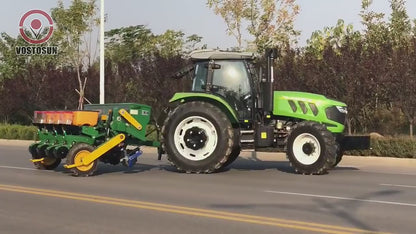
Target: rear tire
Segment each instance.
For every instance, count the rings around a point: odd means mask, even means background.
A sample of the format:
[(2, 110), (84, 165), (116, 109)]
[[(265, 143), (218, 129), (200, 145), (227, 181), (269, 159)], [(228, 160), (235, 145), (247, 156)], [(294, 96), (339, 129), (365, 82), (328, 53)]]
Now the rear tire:
[(200, 101), (193, 101), (177, 106), (169, 115), (165, 121), (162, 131), (163, 140), (164, 147), (168, 156), (168, 160), (180, 171), (184, 171), (188, 173), (211, 173), (221, 168), (227, 161), (234, 147), (233, 134), (233, 129), (229, 120), (225, 113), (217, 107), (209, 103)]
[(240, 130), (238, 129), (234, 129), (234, 138), (233, 143), (234, 141), (234, 146), (231, 153), (230, 154), (227, 160), (223, 165), (221, 168), (221, 169), (226, 167), (234, 162), (238, 157), (241, 151), (240, 140)]
[[(69, 151), (67, 157), (67, 165), (71, 165), (80, 162), (93, 151), (94, 151), (94, 147), (85, 143), (76, 143)], [(98, 160), (94, 160), (93, 162), (88, 165), (84, 166), (75, 167), (70, 169), (73, 173), (74, 176), (91, 176), (96, 170), (98, 166)]]
[(295, 125), (287, 140), (287, 156), (292, 166), (298, 174), (315, 174), (317, 175), (326, 173), (329, 168), (335, 163), (336, 145), (335, 138), (327, 129), (324, 125), (314, 122), (305, 121), (307, 122), (301, 122)]

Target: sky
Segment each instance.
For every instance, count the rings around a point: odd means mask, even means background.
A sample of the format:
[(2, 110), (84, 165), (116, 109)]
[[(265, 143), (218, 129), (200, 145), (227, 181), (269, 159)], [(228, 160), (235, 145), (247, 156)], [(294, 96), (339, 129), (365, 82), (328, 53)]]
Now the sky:
[[(158, 34), (162, 33), (169, 29), (177, 30), (181, 30), (187, 35), (196, 34), (203, 37), (203, 44), (207, 44), (209, 48), (220, 48), (224, 49), (236, 46), (236, 40), (232, 37), (227, 35), (225, 23), (221, 17), (214, 14), (213, 11), (206, 6), (206, 0), (105, 0), (105, 12), (107, 15), (107, 21), (105, 25), (106, 30), (134, 25), (145, 25), (152, 30), (153, 33)], [(302, 10), (296, 19), (295, 28), (301, 31), (299, 39), (299, 45), (303, 46), (314, 31), (323, 29), (326, 26), (334, 26), (338, 19), (344, 19), (346, 24), (353, 24), (355, 29), (362, 29), (359, 14), (361, 7), (361, 0), (296, 0)], [(34, 9), (38, 9), (43, 10), (49, 13), (50, 9), (57, 6), (57, 0), (44, 0), (40, 1), (26, 0), (1, 0), (3, 3), (0, 9), (0, 32), (5, 32), (14, 37), (18, 34), (18, 27), (19, 21), (23, 14), (28, 11)], [(390, 14), (389, 5), (389, 0), (373, 0), (373, 8), (375, 11)], [(411, 19), (416, 18), (416, 0), (407, 0), (407, 10)], [(65, 7), (70, 4), (71, 0), (64, 0)], [(244, 38), (248, 38), (246, 33)]]

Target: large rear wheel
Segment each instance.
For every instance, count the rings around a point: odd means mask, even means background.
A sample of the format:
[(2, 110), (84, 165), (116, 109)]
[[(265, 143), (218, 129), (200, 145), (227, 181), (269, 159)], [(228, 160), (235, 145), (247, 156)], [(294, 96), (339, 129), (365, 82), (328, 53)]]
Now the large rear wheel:
[(241, 151), (240, 138), (240, 129), (234, 129), (234, 141), (233, 139), (234, 144), (233, 148), (227, 160), (223, 165), (221, 168), (224, 168), (233, 163), (238, 157)]
[(180, 171), (184, 171), (188, 173), (210, 173), (221, 168), (227, 160), (234, 146), (233, 135), (233, 129), (229, 120), (225, 113), (215, 106), (209, 103), (200, 101), (194, 101), (180, 105), (171, 112), (165, 122), (162, 131), (163, 139), (163, 143), (169, 159)]
[(287, 155), (290, 162), (296, 172), (303, 174), (323, 174), (334, 165), (335, 161), (336, 147), (335, 137), (328, 131), (324, 125), (314, 122), (307, 122), (297, 123), (287, 139)]

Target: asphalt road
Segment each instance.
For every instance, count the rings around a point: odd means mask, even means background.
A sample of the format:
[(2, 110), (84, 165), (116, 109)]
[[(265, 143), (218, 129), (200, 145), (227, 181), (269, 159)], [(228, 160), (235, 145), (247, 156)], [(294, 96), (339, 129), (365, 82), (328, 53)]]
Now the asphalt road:
[(0, 141), (0, 233), (158, 233), (207, 233), (366, 233), (371, 232), (416, 233), (416, 160), (400, 159), (345, 157), (339, 167), (322, 176), (307, 176), (295, 174), (282, 154), (244, 152), (242, 156), (224, 172), (207, 175), (185, 174), (176, 172), (165, 158), (158, 162), (154, 150), (147, 150), (132, 169), (127, 169), (122, 166), (100, 164), (96, 176), (84, 178), (73, 177), (61, 166), (54, 171), (42, 171), (34, 169), (30, 161), (26, 142)]

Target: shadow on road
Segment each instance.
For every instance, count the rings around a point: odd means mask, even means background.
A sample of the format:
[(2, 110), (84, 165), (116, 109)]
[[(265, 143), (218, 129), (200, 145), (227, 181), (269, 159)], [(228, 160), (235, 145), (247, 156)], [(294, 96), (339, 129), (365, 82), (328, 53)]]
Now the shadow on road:
[[(101, 163), (99, 163), (97, 170), (94, 174), (94, 176), (98, 176), (102, 174), (114, 173), (135, 174), (157, 169), (167, 171), (175, 171), (177, 172), (175, 168), (173, 166), (167, 165), (161, 165), (143, 164), (139, 163), (130, 168), (122, 165), (113, 165)], [(54, 170), (55, 172), (59, 172), (65, 174), (72, 174), (72, 172), (68, 169), (64, 168), (62, 164), (55, 169)]]
[[(227, 167), (219, 171), (220, 172), (228, 171), (232, 169), (241, 170), (260, 170), (275, 169), (285, 173), (296, 174), (295, 170), (291, 166), (288, 160), (274, 161), (265, 161), (264, 159), (260, 159), (257, 155), (256, 152), (252, 152), (249, 157), (240, 157), (233, 163)], [(344, 171), (355, 170), (359, 170), (358, 168), (352, 167), (348, 167), (338, 166), (330, 170)], [(274, 159), (271, 156), (270, 159)]]
[[(226, 173), (231, 170), (250, 171), (271, 170), (275, 170), (286, 173), (291, 174), (297, 174), (293, 168), (291, 167), (289, 162), (287, 159), (283, 160), (275, 160), (272, 155), (269, 159), (259, 158), (256, 152), (252, 152), (247, 158), (247, 156), (241, 157), (243, 156), (238, 157), (236, 161), (226, 167), (219, 170), (215, 173)], [(99, 163), (97, 171), (96, 170), (95, 175), (99, 175), (109, 173), (117, 173), (121, 172), (127, 174), (132, 174), (144, 172), (152, 170), (157, 170), (166, 171), (174, 173), (184, 173), (181, 171), (179, 171), (173, 166), (165, 160), (162, 159), (162, 161), (147, 161), (147, 163), (141, 163), (140, 161), (131, 168), (126, 167), (122, 165), (115, 165), (105, 164), (101, 162)], [(330, 170), (341, 171), (359, 170), (358, 168), (352, 167), (343, 167), (342, 165)], [(63, 168), (62, 164), (54, 170), (57, 172), (61, 172), (67, 174), (71, 174), (70, 170)]]

